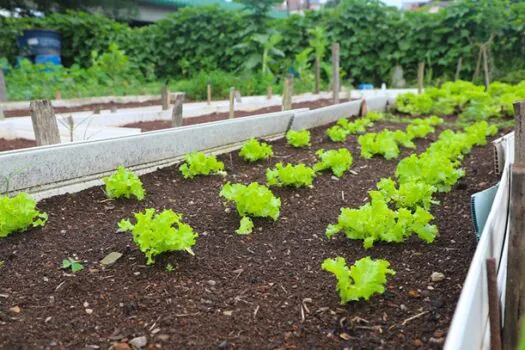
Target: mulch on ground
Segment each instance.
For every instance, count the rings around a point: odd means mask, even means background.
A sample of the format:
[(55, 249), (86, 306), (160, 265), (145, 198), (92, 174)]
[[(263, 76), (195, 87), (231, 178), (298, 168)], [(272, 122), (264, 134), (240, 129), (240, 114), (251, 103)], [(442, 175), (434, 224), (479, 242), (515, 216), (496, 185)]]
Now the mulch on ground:
[(5, 140), (7, 139), (1, 138), (0, 139), (0, 152), (5, 151), (9, 151), (11, 150), (27, 148), (36, 146), (36, 142), (31, 140), (23, 139)]
[[(53, 197), (39, 202), (39, 209), (49, 213), (49, 221), (45, 228), (14, 234), (0, 241), (0, 259), (5, 263), (0, 269), (0, 349), (59, 349), (108, 348), (112, 343), (146, 335), (149, 348), (182, 349), (346, 349), (442, 348), (476, 244), (470, 213), (470, 195), (497, 182), (491, 146), (478, 147), (462, 161), (467, 174), (452, 192), (438, 195), (440, 203), (431, 209), (441, 234), (432, 245), (413, 238), (405, 244), (379, 244), (365, 252), (361, 241), (350, 241), (341, 235), (329, 241), (324, 235), (326, 225), (336, 222), (341, 207), (357, 208), (367, 200), (367, 194), (381, 177), (393, 176), (398, 161), (414, 151), (404, 148), (398, 160), (360, 159), (356, 136), (350, 136), (344, 144), (333, 144), (324, 136), (325, 127), (312, 130), (312, 149), (292, 149), (283, 139), (272, 142), (275, 158), (259, 163), (247, 164), (234, 152), (220, 156), (228, 173), (226, 179), (216, 176), (184, 180), (175, 165), (141, 177), (147, 194), (143, 203), (132, 200), (107, 200), (100, 186), (77, 193)], [(274, 189), (282, 202), (280, 220), (255, 219), (255, 232), (245, 237), (235, 234), (240, 218), (233, 206), (225, 207), (218, 193), (225, 181), (238, 182), (265, 181), (265, 169), (278, 162), (315, 163), (315, 150), (347, 147), (354, 155), (353, 174), (347, 173), (339, 180), (326, 173), (317, 177), (312, 189)], [(192, 256), (183, 252), (160, 255), (153, 266), (145, 266), (145, 259), (128, 233), (116, 233), (117, 222), (149, 207), (161, 209), (170, 208), (184, 215), (184, 220), (200, 234)], [(369, 300), (340, 305), (334, 276), (320, 269), (323, 259), (343, 256), (350, 264), (366, 255), (389, 260), (397, 275), (389, 277), (385, 293)], [(59, 269), (60, 262), (68, 256), (83, 260), (86, 268), (74, 276)], [(112, 251), (124, 253), (123, 257), (109, 268), (102, 268), (99, 261)], [(423, 151), (437, 137), (437, 133), (417, 142), (417, 152)], [(370, 131), (403, 126), (384, 122), (376, 124)], [(430, 277), (433, 272), (443, 272), (445, 280), (432, 282)], [(168, 262), (174, 266), (174, 272), (164, 270)]]

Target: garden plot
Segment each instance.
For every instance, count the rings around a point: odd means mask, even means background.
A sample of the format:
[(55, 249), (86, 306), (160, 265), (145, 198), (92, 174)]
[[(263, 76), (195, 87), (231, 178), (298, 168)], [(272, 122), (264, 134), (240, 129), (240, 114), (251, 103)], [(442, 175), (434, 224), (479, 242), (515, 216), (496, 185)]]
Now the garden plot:
[[(291, 149), (282, 139), (272, 143), (275, 157), (261, 163), (246, 164), (235, 152), (219, 156), (226, 166), (227, 177), (213, 176), (184, 180), (175, 165), (141, 177), (147, 194), (145, 200), (107, 200), (101, 187), (96, 187), (74, 194), (53, 197), (39, 202), (39, 209), (48, 213), (50, 218), (46, 227), (7, 237), (0, 247), (0, 259), (5, 261), (0, 273), (8, 288), (3, 288), (0, 305), (6, 312), (0, 314), (6, 336), (1, 346), (45, 347), (54, 344), (68, 348), (95, 345), (106, 347), (113, 342), (145, 336), (148, 342), (171, 348), (212, 348), (229, 346), (243, 348), (275, 348), (410, 347), (438, 348), (442, 346), (476, 244), (470, 217), (470, 194), (496, 183), (491, 150), (487, 146), (475, 148), (462, 162), (467, 175), (449, 193), (436, 195), (441, 204), (431, 207), (440, 233), (432, 245), (412, 237), (407, 244), (377, 244), (366, 252), (361, 242), (338, 238), (329, 240), (323, 236), (327, 225), (336, 222), (340, 207), (358, 208), (368, 199), (367, 194), (382, 177), (393, 176), (398, 161), (375, 157), (367, 160), (361, 158), (356, 136), (351, 135), (342, 143), (332, 143), (325, 135), (326, 126), (312, 130), (312, 149)], [(355, 156), (351, 171), (338, 179), (327, 172), (317, 177), (311, 189), (273, 189), (282, 202), (280, 220), (254, 219), (255, 229), (250, 236), (235, 235), (240, 219), (233, 206), (225, 206), (218, 194), (226, 180), (234, 183), (265, 182), (265, 169), (281, 162), (314, 164), (316, 150), (346, 147)], [(144, 257), (127, 233), (115, 233), (118, 221), (150, 207), (159, 209), (174, 208), (200, 235), (194, 248), (195, 257), (182, 252), (160, 255), (153, 266), (146, 267)], [(333, 276), (319, 268), (324, 259), (343, 255), (350, 264), (367, 255), (388, 260), (397, 275), (389, 277), (385, 293), (363, 301), (340, 306)], [(86, 268), (77, 274), (66, 274), (59, 270), (59, 263), (68, 256), (81, 260)], [(122, 258), (109, 268), (103, 268), (98, 262), (113, 250), (123, 253)], [(424, 150), (443, 128), (437, 127), (436, 133), (414, 140), (418, 154)], [(399, 129), (405, 125), (379, 122), (366, 131), (380, 131), (384, 128)], [(399, 160), (415, 151), (401, 147)], [(444, 278), (431, 278), (438, 271)], [(169, 263), (173, 271), (165, 271)]]

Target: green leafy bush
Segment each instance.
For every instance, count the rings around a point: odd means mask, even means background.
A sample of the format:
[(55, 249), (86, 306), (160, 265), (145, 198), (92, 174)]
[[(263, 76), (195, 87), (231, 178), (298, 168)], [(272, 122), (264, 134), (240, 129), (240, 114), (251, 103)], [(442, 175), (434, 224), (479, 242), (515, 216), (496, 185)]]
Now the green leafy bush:
[(179, 168), (182, 174), (185, 179), (192, 178), (198, 175), (223, 174), (224, 166), (222, 162), (217, 160), (216, 156), (212, 155), (207, 156), (202, 152), (193, 152), (185, 156), (185, 162)]
[(235, 184), (228, 183), (223, 186), (219, 196), (226, 198), (227, 202), (231, 201), (235, 202), (238, 213), (242, 218), (240, 227), (237, 232), (245, 234), (250, 233), (253, 225), (249, 216), (256, 217), (269, 217), (276, 221), (280, 214), (281, 200), (277, 197), (265, 186), (254, 182), (249, 185)]
[(121, 166), (119, 166), (116, 171), (110, 176), (104, 178), (104, 182), (106, 186), (105, 191), (106, 195), (110, 198), (122, 198), (120, 197), (131, 198), (131, 196), (136, 197), (139, 201), (143, 200), (145, 195), (141, 180), (132, 171), (128, 170)]
[(346, 129), (337, 125), (334, 126), (329, 128), (326, 131), (327, 136), (329, 137), (331, 141), (336, 142), (344, 142), (349, 133)]
[(341, 305), (351, 301), (357, 301), (360, 299), (368, 300), (373, 294), (383, 294), (385, 290), (385, 285), (387, 282), (387, 275), (395, 275), (395, 271), (389, 268), (390, 265), (388, 261), (379, 259), (373, 261), (369, 256), (356, 261), (354, 265), (349, 268), (347, 267), (345, 259), (341, 257), (334, 259), (325, 259), (322, 265), (322, 269), (335, 275), (337, 282), (336, 288), (339, 294)]
[(338, 220), (337, 224), (329, 224), (326, 230), (326, 236), (330, 238), (339, 232), (344, 231), (348, 239), (359, 239), (364, 241), (364, 248), (367, 249), (372, 247), (376, 241), (382, 241), (390, 243), (399, 243), (403, 242), (415, 233), (423, 240), (428, 243), (432, 243), (437, 233), (437, 227), (428, 223), (434, 218), (428, 211), (421, 207), (417, 207), (414, 212), (402, 207), (396, 211), (389, 209), (388, 204), (380, 193), (372, 191), (370, 191), (371, 202), (365, 204), (358, 209), (342, 208)]
[(40, 212), (36, 209), (36, 201), (32, 199), (25, 193), (20, 193), (14, 197), (0, 196), (0, 238), (5, 237), (12, 233), (24, 231), (31, 227), (43, 227), (48, 220), (48, 216), (46, 213)]
[(308, 147), (311, 145), (310, 142), (310, 131), (306, 130), (297, 131), (291, 130), (289, 130), (286, 135), (287, 143), (293, 147)]
[(193, 232), (193, 227), (182, 222), (182, 215), (176, 213), (171, 210), (165, 210), (158, 214), (155, 209), (149, 208), (143, 213), (136, 213), (135, 216), (136, 223), (133, 225), (129, 219), (121, 220), (118, 225), (121, 232), (131, 231), (135, 242), (146, 256), (148, 265), (154, 263), (154, 257), (165, 252), (178, 251), (186, 251), (192, 255), (194, 255), (192, 248), (195, 245), (198, 234)]
[(347, 171), (348, 171), (353, 163), (353, 158), (351, 152), (346, 149), (340, 148), (342, 149), (325, 151), (321, 149), (316, 152), (316, 156), (321, 159), (312, 167), (316, 172), (325, 170), (330, 169), (335, 176), (340, 177)]
[(302, 164), (295, 165), (289, 164), (285, 166), (281, 163), (277, 163), (273, 169), (266, 169), (266, 178), (269, 186), (292, 186), (297, 188), (302, 187), (312, 187), (312, 183), (315, 176), (315, 172), (312, 168)]
[(274, 155), (273, 154), (272, 146), (264, 142), (260, 142), (252, 138), (243, 145), (239, 154), (243, 159), (249, 162), (254, 162), (258, 160), (267, 159)]

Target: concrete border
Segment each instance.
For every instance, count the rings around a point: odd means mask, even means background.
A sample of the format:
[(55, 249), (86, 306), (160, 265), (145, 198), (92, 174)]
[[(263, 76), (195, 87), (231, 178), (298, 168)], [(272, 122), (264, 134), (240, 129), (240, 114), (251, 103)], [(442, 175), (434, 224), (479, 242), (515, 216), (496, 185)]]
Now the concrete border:
[[(252, 137), (263, 138), (282, 137), (292, 124), (295, 114), (299, 115), (301, 111), (288, 111), (189, 126), (109, 139), (88, 141), (34, 148), (0, 153), (0, 193), (14, 194), (22, 191), (34, 194), (35, 198), (43, 198), (61, 193), (77, 191), (100, 184), (100, 179), (111, 172), (120, 164), (143, 173), (153, 171), (159, 167), (169, 165), (181, 160), (184, 155), (193, 151), (203, 151), (215, 153), (222, 153), (237, 148), (246, 140)], [(315, 114), (311, 114), (307, 117), (299, 117), (297, 122), (309, 127), (330, 123), (345, 115), (350, 115), (360, 101), (322, 108), (319, 119), (315, 122)], [(384, 110), (387, 97), (381, 97), (378, 106), (382, 100)]]
[[(325, 107), (296, 114), (293, 119), (290, 129), (297, 130), (313, 128), (334, 122), (341, 118), (346, 117), (355, 116), (359, 114), (361, 104), (363, 100), (356, 100)], [(368, 111), (384, 111), (386, 106), (387, 100), (386, 96), (378, 96), (367, 99)]]

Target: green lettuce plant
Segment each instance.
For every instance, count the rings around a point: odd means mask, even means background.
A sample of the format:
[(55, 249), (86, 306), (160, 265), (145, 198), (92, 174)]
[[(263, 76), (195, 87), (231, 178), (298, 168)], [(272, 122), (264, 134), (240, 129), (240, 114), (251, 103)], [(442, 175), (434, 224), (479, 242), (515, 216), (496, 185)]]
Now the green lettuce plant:
[(39, 212), (36, 208), (36, 201), (30, 198), (28, 194), (24, 193), (20, 193), (14, 197), (0, 196), (0, 238), (5, 237), (12, 233), (24, 231), (31, 227), (43, 227), (46, 223), (48, 219), (47, 213), (43, 212)]
[(306, 130), (297, 131), (293, 130), (289, 130), (286, 135), (287, 143), (293, 147), (299, 148), (300, 147), (308, 147), (311, 145), (310, 142), (310, 131)]
[(138, 176), (131, 171), (126, 169), (122, 166), (119, 166), (116, 171), (110, 176), (104, 178), (104, 182), (106, 186), (105, 191), (108, 198), (119, 198), (123, 197), (127, 198), (136, 197), (140, 201), (144, 199), (145, 193), (142, 183)]
[(273, 156), (272, 146), (264, 142), (260, 142), (252, 138), (245, 143), (241, 149), (239, 155), (245, 160), (249, 162), (254, 162), (260, 160), (267, 159)]
[(242, 217), (240, 227), (236, 232), (242, 234), (252, 233), (253, 223), (249, 217), (269, 217), (276, 221), (280, 214), (281, 200), (277, 197), (265, 186), (254, 182), (248, 185), (227, 183), (222, 188), (220, 195), (226, 199), (227, 203), (231, 201), (235, 203), (238, 213)]
[(129, 219), (121, 220), (118, 225), (120, 232), (132, 231), (134, 241), (145, 255), (147, 259), (147, 265), (154, 264), (154, 257), (165, 252), (178, 251), (185, 251), (194, 256), (192, 248), (195, 245), (198, 234), (194, 232), (192, 227), (182, 221), (182, 215), (166, 209), (158, 214), (154, 208), (150, 208), (141, 213), (134, 214), (136, 223), (133, 225)]
[(385, 290), (385, 286), (387, 282), (387, 275), (395, 275), (395, 271), (389, 268), (390, 264), (388, 261), (380, 259), (374, 260), (368, 256), (357, 261), (349, 269), (344, 258), (340, 257), (333, 259), (325, 259), (322, 265), (322, 269), (335, 275), (337, 279), (336, 289), (339, 294), (341, 304), (362, 299), (368, 300), (373, 294), (383, 294)]
[(314, 164), (313, 168), (316, 172), (330, 169), (335, 176), (340, 177), (347, 171), (349, 170), (353, 163), (353, 158), (351, 152), (344, 148), (336, 150), (331, 150), (325, 151), (321, 149), (316, 152), (316, 156), (321, 160)]
[(225, 175), (223, 162), (217, 160), (216, 156), (212, 155), (207, 156), (202, 152), (193, 152), (185, 156), (185, 162), (179, 168), (182, 174), (185, 179), (192, 178), (198, 175), (205, 175), (216, 174)]
[(298, 188), (301, 187), (312, 187), (312, 183), (315, 176), (315, 172), (312, 168), (302, 164), (295, 165), (289, 164), (285, 166), (281, 163), (277, 163), (273, 169), (266, 169), (266, 178), (269, 186), (290, 186)]

